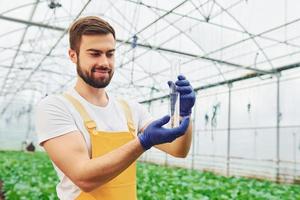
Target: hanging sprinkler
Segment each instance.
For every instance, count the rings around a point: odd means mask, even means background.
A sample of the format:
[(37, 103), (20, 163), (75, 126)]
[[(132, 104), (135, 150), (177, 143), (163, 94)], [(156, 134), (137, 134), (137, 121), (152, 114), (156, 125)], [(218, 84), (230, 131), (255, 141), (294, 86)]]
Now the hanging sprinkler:
[(247, 109), (249, 115), (251, 111), (251, 104), (250, 101), (247, 105)]
[(208, 125), (209, 121), (209, 117), (207, 113), (205, 115), (205, 127)]
[(134, 71), (135, 55), (135, 49), (137, 45), (137, 42), (138, 38), (135, 34), (132, 38), (132, 40), (131, 47), (133, 48), (132, 55), (132, 60), (131, 75), (131, 84), (133, 84), (133, 75)]
[(214, 140), (213, 128), (216, 128), (217, 126), (217, 117), (218, 111), (220, 108), (220, 102), (219, 102), (214, 105), (213, 106), (212, 112), (211, 123), (211, 139)]
[(217, 125), (217, 121), (216, 116), (217, 118), (217, 113), (220, 107), (220, 102), (216, 103), (218, 104), (213, 105), (213, 110), (212, 108), (213, 112), (212, 111), (213, 115), (212, 113), (211, 125), (212, 127), (216, 127)]
[(136, 48), (137, 44), (138, 37), (135, 35), (132, 37), (132, 41), (131, 46), (132, 48)]
[(49, 8), (51, 9), (55, 9), (61, 7), (62, 5), (54, 0), (51, 0), (49, 4), (48, 5)]

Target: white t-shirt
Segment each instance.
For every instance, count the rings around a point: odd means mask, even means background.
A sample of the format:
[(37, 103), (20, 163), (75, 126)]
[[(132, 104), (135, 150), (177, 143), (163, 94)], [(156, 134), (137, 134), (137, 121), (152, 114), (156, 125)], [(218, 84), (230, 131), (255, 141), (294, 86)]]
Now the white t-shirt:
[[(36, 109), (36, 129), (38, 140), (40, 144), (45, 141), (55, 137), (59, 136), (78, 130), (81, 132), (84, 137), (88, 150), (91, 156), (91, 146), (89, 134), (84, 125), (82, 118), (71, 102), (61, 95), (52, 95), (41, 100)], [(128, 129), (125, 114), (118, 100), (108, 94), (109, 100), (108, 104), (104, 107), (97, 106), (90, 103), (80, 96), (75, 89), (71, 89), (66, 92), (76, 98), (83, 106), (89, 114), (92, 119), (96, 122), (97, 130), (112, 131), (127, 131)], [(55, 169), (60, 181), (56, 188), (58, 197), (62, 200), (67, 200), (74, 199), (80, 194), (80, 189), (53, 163)], [(136, 134), (148, 123), (152, 120), (151, 115), (139, 103), (131, 101), (127, 101), (131, 111), (134, 124), (136, 130)]]

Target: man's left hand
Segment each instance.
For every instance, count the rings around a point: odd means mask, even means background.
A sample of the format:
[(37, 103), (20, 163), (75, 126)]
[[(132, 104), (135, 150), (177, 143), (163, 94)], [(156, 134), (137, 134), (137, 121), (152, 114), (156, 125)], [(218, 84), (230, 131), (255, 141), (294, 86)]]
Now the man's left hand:
[(184, 117), (190, 115), (192, 111), (192, 107), (194, 106), (196, 98), (196, 96), (192, 86), (190, 84), (188, 80), (183, 75), (179, 75), (178, 78), (178, 79), (175, 83), (177, 87), (176, 86), (176, 90), (180, 93), (180, 116)]

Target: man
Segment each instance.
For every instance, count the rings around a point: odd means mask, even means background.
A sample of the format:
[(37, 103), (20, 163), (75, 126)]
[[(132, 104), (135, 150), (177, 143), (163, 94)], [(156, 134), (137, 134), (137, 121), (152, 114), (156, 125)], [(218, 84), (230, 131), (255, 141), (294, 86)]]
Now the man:
[(69, 55), (72, 62), (76, 64), (78, 77), (75, 87), (62, 95), (51, 95), (43, 99), (39, 104), (37, 108), (36, 127), (39, 141), (49, 155), (61, 182), (57, 186), (57, 193), (59, 198), (64, 200), (77, 199), (126, 200), (136, 200), (136, 171), (135, 162), (141, 154), (153, 146), (176, 157), (185, 157), (190, 149), (192, 126), (189, 119), (195, 100), (195, 93), (187, 80), (182, 76), (178, 76), (177, 89), (181, 94), (180, 114), (182, 118), (179, 127), (171, 129), (161, 127), (169, 121), (170, 117), (166, 116), (153, 122), (149, 114), (140, 104), (128, 101), (116, 99), (105, 91), (105, 87), (109, 84), (114, 72), (114, 55), (116, 42), (114, 29), (105, 21), (97, 17), (86, 17), (78, 20), (72, 25), (69, 31), (70, 37), (70, 44)]

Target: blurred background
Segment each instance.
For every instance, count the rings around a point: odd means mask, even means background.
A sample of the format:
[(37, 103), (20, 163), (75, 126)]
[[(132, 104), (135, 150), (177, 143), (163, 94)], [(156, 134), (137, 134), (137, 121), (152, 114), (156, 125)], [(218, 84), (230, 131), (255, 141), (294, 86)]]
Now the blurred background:
[[(56, 199), (55, 192), (56, 176), (48, 159), (37, 144), (34, 123), (35, 107), (40, 100), (49, 94), (60, 93), (73, 86), (76, 80), (76, 69), (69, 59), (67, 53), (69, 47), (67, 30), (71, 22), (82, 16), (95, 15), (107, 20), (115, 28), (117, 41), (116, 54), (116, 70), (108, 91), (114, 95), (141, 102), (155, 117), (160, 117), (169, 111), (168, 87), (167, 81), (173, 79), (176, 70), (185, 75), (193, 86), (197, 94), (197, 100), (193, 112), (193, 143), (188, 157), (184, 159), (174, 158), (154, 149), (146, 153), (140, 158), (139, 199), (300, 199), (300, 110), (297, 106), (300, 101), (300, 32), (300, 1), (292, 0), (174, 0), (170, 1), (148, 0), (74, 0), (0, 0), (0, 6), (0, 181), (3, 199)], [(39, 152), (31, 154), (22, 152), (27, 149)], [(153, 188), (153, 183), (165, 183)], [(39, 174), (36, 169), (41, 169), (45, 173)], [(162, 178), (159, 174), (165, 174), (166, 178)]]

